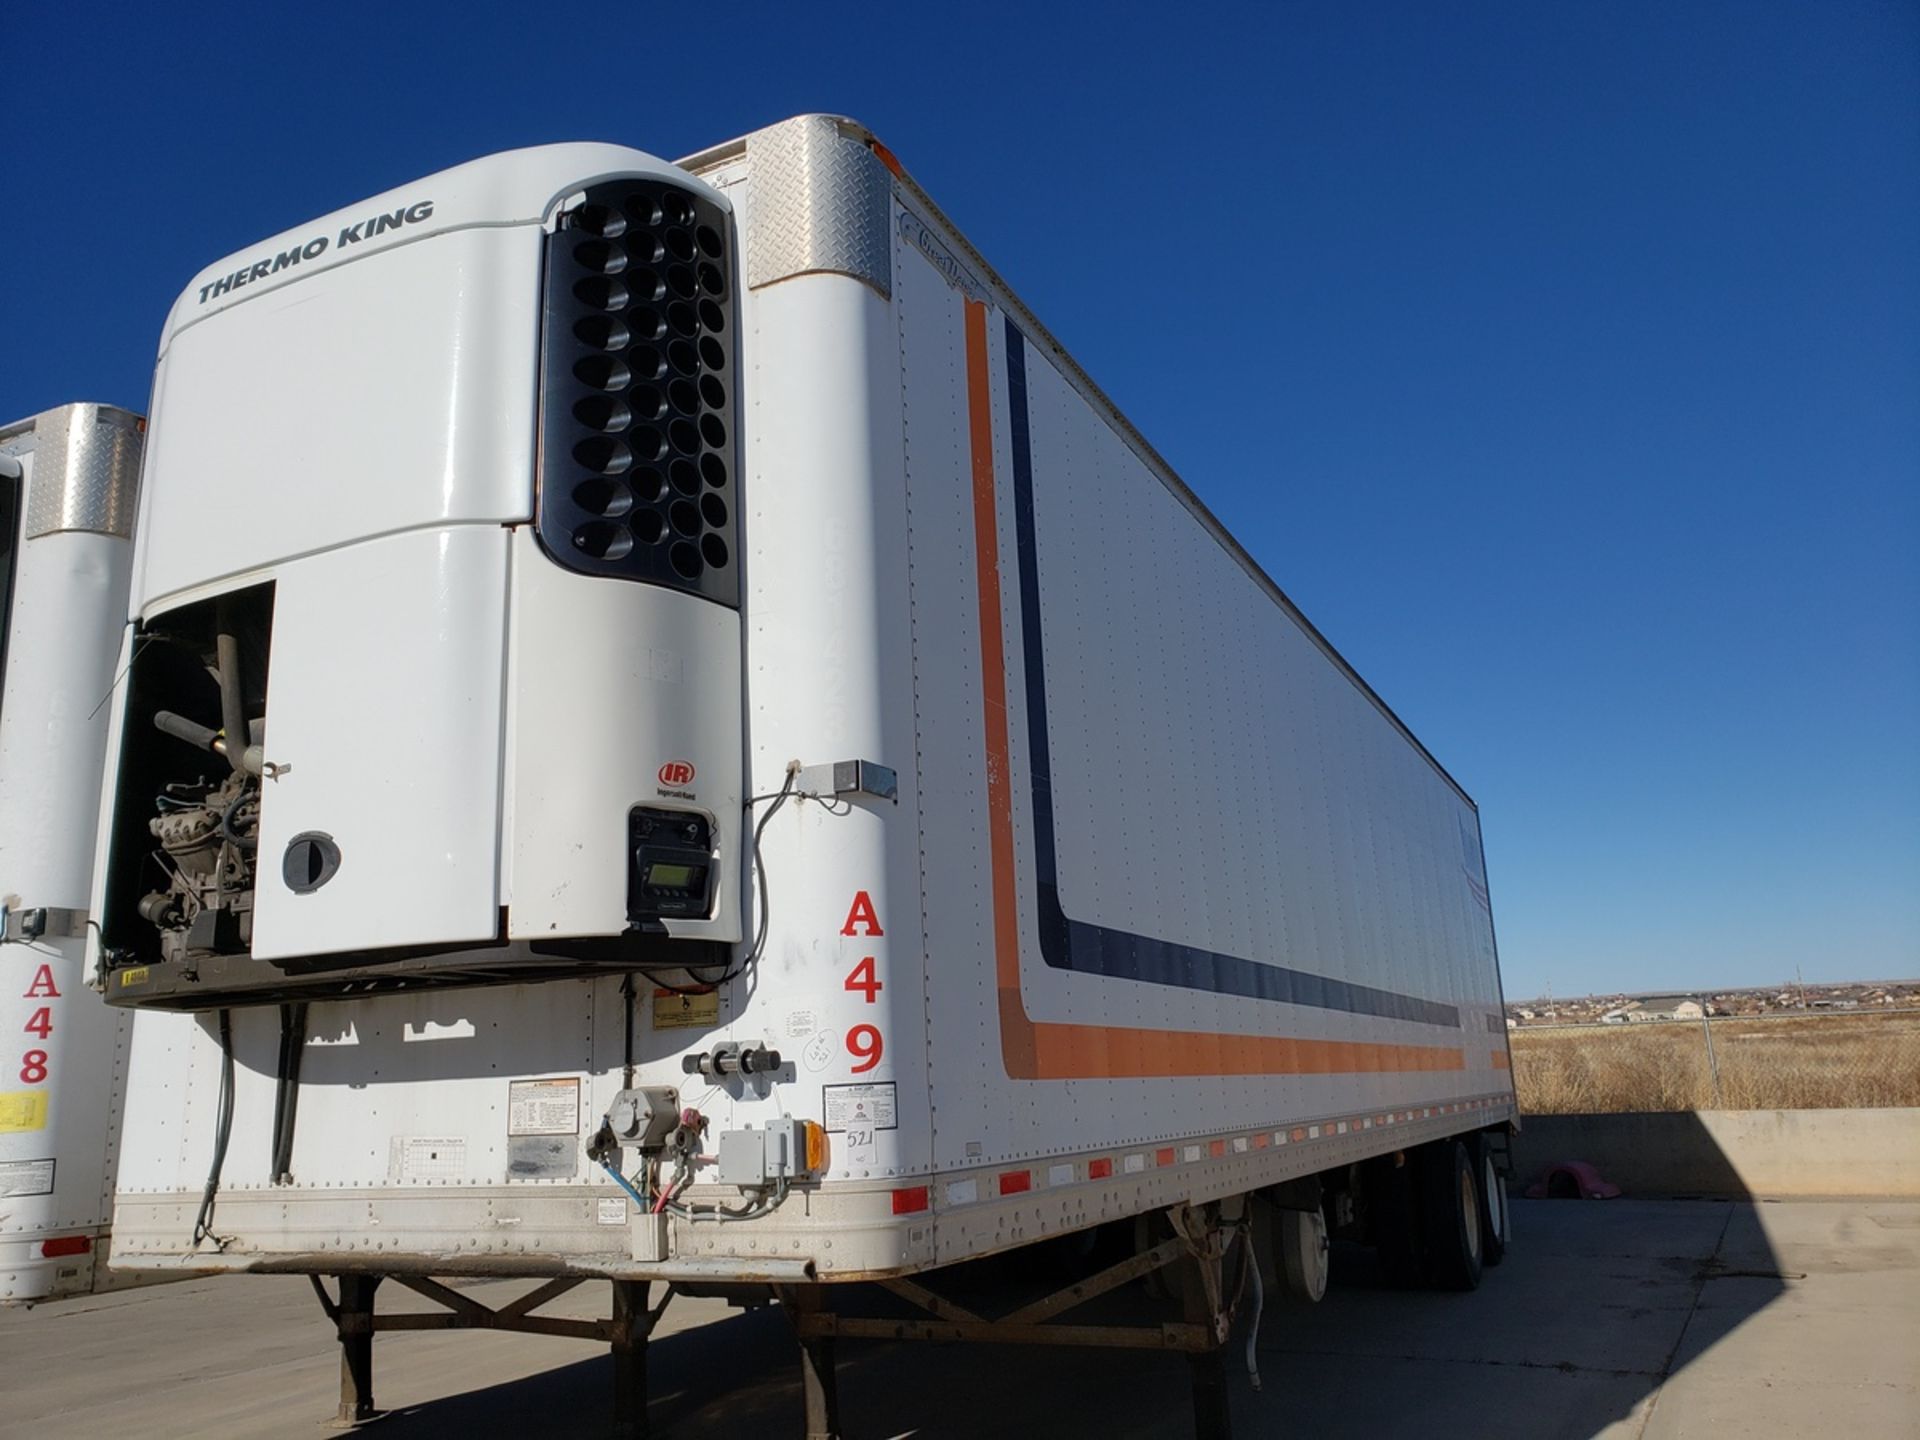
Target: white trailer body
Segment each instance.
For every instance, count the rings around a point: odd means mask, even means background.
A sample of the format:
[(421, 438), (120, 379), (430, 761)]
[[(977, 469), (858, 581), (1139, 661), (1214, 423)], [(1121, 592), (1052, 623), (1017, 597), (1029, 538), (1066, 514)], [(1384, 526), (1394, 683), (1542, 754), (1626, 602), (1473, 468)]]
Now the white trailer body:
[[(616, 146), (559, 145), (480, 160), (318, 220), (210, 267), (180, 297), (163, 333), (98, 886), (109, 999), (136, 1009), (116, 1209), (117, 1253), (135, 1266), (796, 1281), (903, 1274), (1171, 1205), (1232, 1195), (1510, 1119), (1514, 1108), (1477, 813), (1471, 801), (1144, 443), (870, 135), (814, 115), (673, 165)], [(223, 885), (147, 865), (155, 795), (221, 814)], [(222, 717), (247, 726), (253, 769), (200, 775)]]
[(110, 406), (75, 403), (0, 428), (0, 1035), (0, 1301), (30, 1301), (92, 1290), (103, 1277), (111, 1193), (109, 1158), (131, 1016), (103, 1007), (87, 988), (85, 929), (115, 661), (125, 620), (132, 555), (130, 537), (142, 442), (140, 418)]

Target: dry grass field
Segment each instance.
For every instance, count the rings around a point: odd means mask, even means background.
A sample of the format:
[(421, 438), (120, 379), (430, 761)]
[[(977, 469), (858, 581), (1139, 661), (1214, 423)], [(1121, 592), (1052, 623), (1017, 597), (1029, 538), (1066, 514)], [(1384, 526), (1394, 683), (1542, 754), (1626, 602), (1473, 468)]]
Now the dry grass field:
[(1518, 1029), (1511, 1034), (1515, 1080), (1522, 1111), (1541, 1114), (1718, 1109), (1827, 1108), (1920, 1106), (1920, 1012), (1888, 1015), (1856, 1014), (1713, 1020), (1711, 1024), (1713, 1056), (1719, 1070), (1717, 1091), (1702, 1024), (1681, 1022)]

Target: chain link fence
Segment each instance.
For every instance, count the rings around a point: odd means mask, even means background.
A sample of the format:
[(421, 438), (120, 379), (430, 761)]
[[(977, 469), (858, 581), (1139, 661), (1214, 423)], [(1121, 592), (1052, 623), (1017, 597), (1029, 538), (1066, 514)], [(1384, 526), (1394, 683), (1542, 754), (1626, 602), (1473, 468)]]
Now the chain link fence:
[(1577, 1025), (1524, 1025), (1510, 1031), (1513, 1069), (1522, 1113), (1544, 1114), (1745, 1109), (1804, 1109), (1920, 1106), (1920, 1010), (1814, 1013)]

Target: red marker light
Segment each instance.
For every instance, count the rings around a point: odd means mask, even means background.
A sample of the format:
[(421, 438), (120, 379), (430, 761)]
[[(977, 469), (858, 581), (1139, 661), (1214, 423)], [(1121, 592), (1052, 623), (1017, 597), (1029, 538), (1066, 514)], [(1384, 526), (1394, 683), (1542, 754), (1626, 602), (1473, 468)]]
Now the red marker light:
[(915, 1186), (892, 1191), (892, 1212), (897, 1215), (925, 1212), (929, 1207), (929, 1186)]
[(92, 1246), (92, 1240), (90, 1236), (80, 1235), (54, 1238), (42, 1242), (41, 1251), (43, 1258), (54, 1259), (90, 1253)]

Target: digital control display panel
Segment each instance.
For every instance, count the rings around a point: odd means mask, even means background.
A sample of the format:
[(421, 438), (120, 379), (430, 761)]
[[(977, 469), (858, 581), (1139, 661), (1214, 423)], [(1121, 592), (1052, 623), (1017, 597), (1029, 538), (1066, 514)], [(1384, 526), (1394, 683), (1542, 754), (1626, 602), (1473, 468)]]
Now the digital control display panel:
[(628, 919), (639, 928), (659, 928), (648, 923), (671, 918), (705, 918), (711, 913), (713, 893), (713, 828), (706, 816), (689, 812), (637, 807), (629, 813)]

